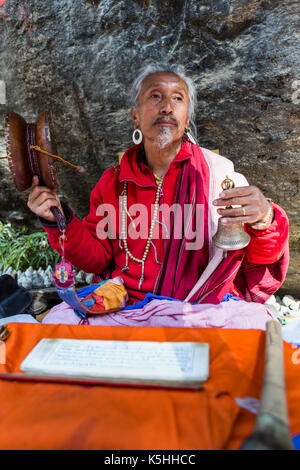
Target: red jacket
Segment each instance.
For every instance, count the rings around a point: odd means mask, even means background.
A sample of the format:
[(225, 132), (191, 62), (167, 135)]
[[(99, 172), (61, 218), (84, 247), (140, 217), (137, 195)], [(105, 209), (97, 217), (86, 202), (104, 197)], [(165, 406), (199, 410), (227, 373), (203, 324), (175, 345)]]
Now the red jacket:
[[(93, 190), (90, 197), (90, 213), (81, 221), (64, 205), (68, 223), (67, 227), (65, 247), (65, 258), (77, 268), (91, 273), (100, 274), (113, 262), (111, 277), (121, 276), (129, 293), (130, 303), (142, 300), (147, 292), (152, 292), (156, 278), (160, 269), (160, 264), (157, 264), (153, 247), (149, 251), (145, 264), (144, 279), (140, 290), (138, 287), (141, 274), (141, 265), (129, 259), (129, 270), (122, 271), (126, 263), (125, 250), (120, 248), (119, 239), (119, 196), (124, 188), (124, 180), (128, 181), (127, 207), (130, 213), (130, 206), (135, 203), (143, 203), (148, 209), (148, 228), (151, 223), (151, 207), (154, 203), (157, 186), (151, 169), (143, 162), (137, 162), (137, 145), (127, 150), (122, 159), (120, 164), (106, 170)], [(281, 256), (288, 239), (288, 221), (285, 213), (279, 206), (274, 205), (275, 217), (271, 226), (263, 231), (255, 231), (248, 226), (247, 230), (252, 236), (251, 241), (246, 250), (246, 262), (258, 264), (275, 263)], [(173, 200), (177, 175), (183, 161), (191, 157), (188, 146), (184, 144), (171, 164), (165, 176), (163, 186), (163, 202), (171, 206)], [(96, 232), (98, 224), (107, 214), (97, 215), (97, 208), (104, 203), (112, 205), (117, 213), (116, 224), (113, 228), (116, 232), (116, 238), (99, 239)], [(42, 226), (48, 234), (50, 245), (61, 254), (61, 249), (59, 243), (59, 231), (56, 224), (49, 223), (42, 219)], [(135, 257), (142, 258), (147, 240), (133, 240), (127, 235), (128, 248)], [(156, 224), (156, 234), (160, 238), (154, 238), (153, 242), (156, 248), (156, 255), (159, 262), (163, 261), (163, 252), (162, 227)], [(238, 294), (237, 289), (233, 282), (231, 293)]]

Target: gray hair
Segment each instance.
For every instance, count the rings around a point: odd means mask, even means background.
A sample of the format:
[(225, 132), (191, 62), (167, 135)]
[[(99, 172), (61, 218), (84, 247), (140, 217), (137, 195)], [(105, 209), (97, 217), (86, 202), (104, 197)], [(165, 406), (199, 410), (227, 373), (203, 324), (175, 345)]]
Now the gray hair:
[(192, 134), (196, 137), (197, 132), (196, 127), (194, 120), (195, 116), (196, 99), (197, 99), (195, 86), (191, 78), (187, 77), (185, 71), (184, 67), (181, 65), (172, 64), (160, 62), (155, 63), (149, 63), (142, 67), (132, 85), (131, 90), (131, 105), (136, 108), (138, 107), (138, 100), (141, 89), (142, 83), (147, 77), (155, 73), (167, 72), (172, 73), (176, 75), (184, 81), (188, 88), (189, 104), (188, 112)]

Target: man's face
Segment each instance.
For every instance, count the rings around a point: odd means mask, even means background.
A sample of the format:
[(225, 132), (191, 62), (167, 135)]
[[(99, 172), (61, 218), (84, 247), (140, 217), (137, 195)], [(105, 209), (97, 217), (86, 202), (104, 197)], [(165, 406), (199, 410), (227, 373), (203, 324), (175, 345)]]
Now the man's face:
[(134, 124), (140, 128), (143, 135), (145, 144), (148, 142), (160, 142), (162, 135), (169, 135), (169, 143), (180, 141), (185, 131), (189, 127), (188, 110), (189, 105), (188, 88), (184, 81), (176, 75), (168, 72), (160, 72), (148, 76), (142, 83), (141, 89), (138, 102), (138, 108), (132, 108), (131, 113)]

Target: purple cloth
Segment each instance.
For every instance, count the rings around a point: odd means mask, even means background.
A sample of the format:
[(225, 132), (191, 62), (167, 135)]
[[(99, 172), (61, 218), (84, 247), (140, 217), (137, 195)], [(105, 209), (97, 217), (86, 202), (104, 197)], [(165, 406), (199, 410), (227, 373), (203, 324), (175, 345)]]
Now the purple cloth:
[(165, 327), (222, 328), (245, 329), (256, 329), (265, 330), (267, 321), (275, 318), (273, 314), (263, 305), (258, 303), (238, 302), (231, 300), (216, 305), (212, 304), (192, 304), (188, 302), (163, 300), (153, 300), (140, 309), (128, 310), (121, 310), (118, 312), (99, 315), (90, 315), (86, 320), (80, 320), (71, 307), (64, 302), (52, 308), (50, 312), (44, 318), (43, 323), (52, 324), (75, 324), (84, 323), (92, 325), (111, 326), (142, 326)]

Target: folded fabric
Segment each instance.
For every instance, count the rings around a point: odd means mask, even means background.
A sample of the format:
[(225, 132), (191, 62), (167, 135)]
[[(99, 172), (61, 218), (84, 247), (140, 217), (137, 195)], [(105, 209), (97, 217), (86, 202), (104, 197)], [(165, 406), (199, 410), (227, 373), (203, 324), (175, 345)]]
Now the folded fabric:
[(136, 304), (126, 306), (123, 310), (132, 310), (139, 309), (143, 307), (147, 304), (153, 300), (157, 299), (158, 300), (165, 300), (182, 302), (184, 301), (177, 299), (169, 297), (164, 296), (156, 295), (152, 293), (147, 293), (142, 301), (135, 303)]
[(77, 293), (79, 299), (83, 299), (93, 292), (100, 286), (107, 282), (107, 280), (105, 280), (99, 283), (95, 284), (94, 284), (78, 290)]
[[(183, 300), (181, 300), (169, 297), (164, 296), (156, 295), (152, 293), (147, 293), (142, 301), (136, 303), (132, 305), (127, 306), (122, 310), (132, 310), (141, 308), (151, 301), (156, 299), (161, 300), (167, 300), (172, 301), (183, 302)], [(227, 293), (221, 301), (222, 302), (228, 301), (231, 300), (242, 301), (242, 299), (235, 297), (231, 294)], [(195, 305), (199, 304), (197, 303), (199, 302), (193, 302), (190, 304)]]
[(73, 284), (66, 288), (62, 288), (57, 285), (57, 292), (61, 299), (69, 305), (80, 318), (85, 318), (87, 314), (101, 314), (115, 311), (124, 308), (128, 299), (128, 295), (123, 283), (123, 279), (119, 276), (82, 289), (77, 292), (76, 291)]
[[(263, 304), (241, 301), (236, 301), (236, 298), (230, 299), (217, 305), (213, 304), (193, 304), (188, 302), (162, 298), (155, 298), (147, 303), (142, 308), (127, 308), (103, 315), (89, 315), (80, 319), (74, 310), (70, 306), (65, 303), (60, 304), (52, 308), (50, 312), (44, 317), (43, 323), (55, 324), (59, 323), (70, 324), (87, 323), (85, 324), (108, 326), (151, 326), (202, 328), (217, 328), (258, 329), (265, 330), (267, 321), (276, 317)], [(149, 301), (150, 296), (146, 297)]]

